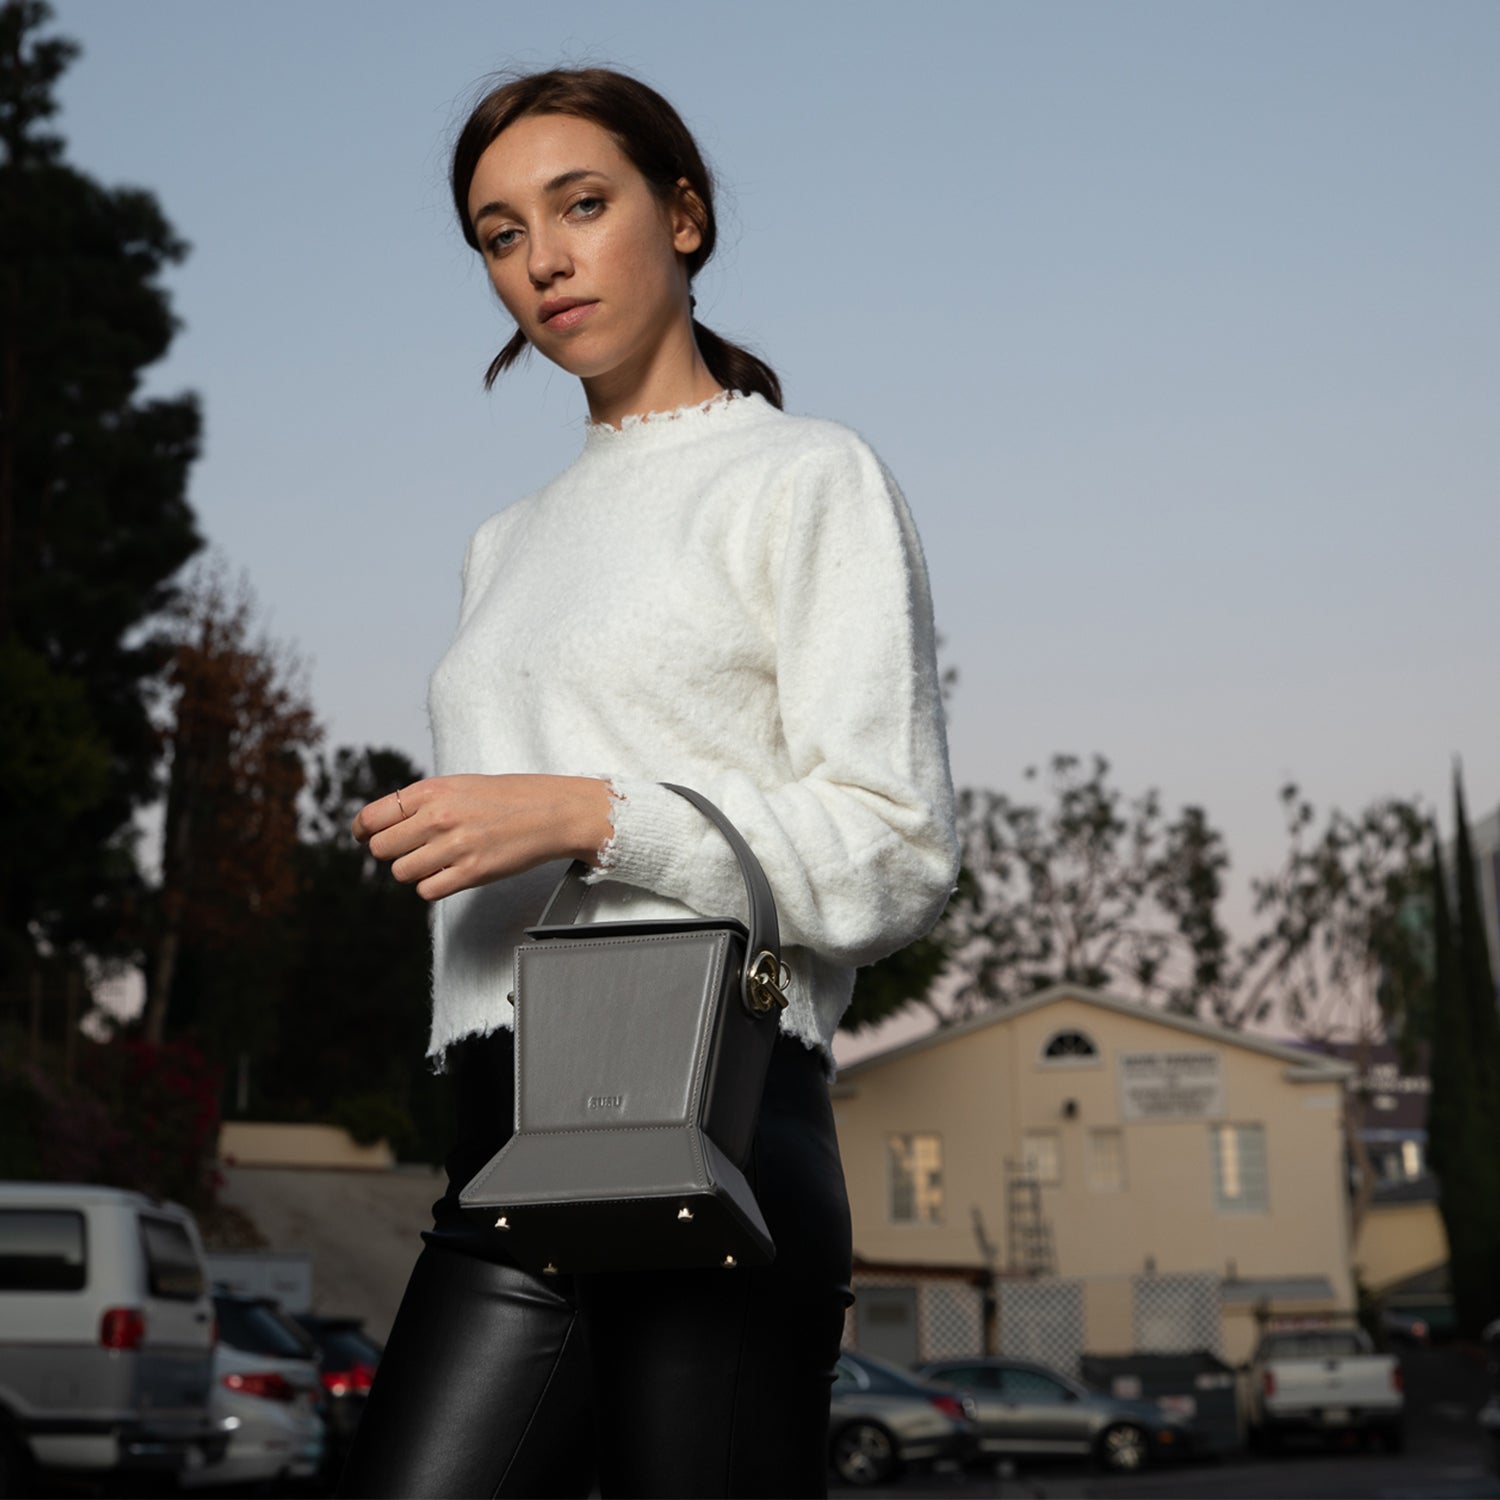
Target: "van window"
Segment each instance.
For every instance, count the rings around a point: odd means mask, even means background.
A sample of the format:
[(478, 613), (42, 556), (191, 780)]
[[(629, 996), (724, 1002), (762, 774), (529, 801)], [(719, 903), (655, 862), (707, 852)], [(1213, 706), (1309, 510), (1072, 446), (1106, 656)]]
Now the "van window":
[(83, 1215), (78, 1211), (29, 1209), (0, 1209), (0, 1291), (80, 1291), (86, 1284), (85, 1228)]
[(204, 1271), (191, 1239), (181, 1224), (172, 1220), (143, 1215), (139, 1218), (147, 1268), (149, 1289), (152, 1296), (172, 1300), (195, 1300), (206, 1292)]

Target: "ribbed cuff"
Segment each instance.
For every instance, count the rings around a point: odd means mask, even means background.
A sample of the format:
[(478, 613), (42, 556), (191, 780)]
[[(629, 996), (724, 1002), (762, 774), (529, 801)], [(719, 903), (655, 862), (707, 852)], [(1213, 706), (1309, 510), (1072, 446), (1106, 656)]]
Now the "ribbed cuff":
[(611, 806), (613, 834), (600, 851), (600, 867), (587, 878), (591, 882), (613, 879), (679, 900), (695, 848), (709, 827), (701, 814), (689, 802), (655, 782), (643, 779), (605, 777), (614, 796)]

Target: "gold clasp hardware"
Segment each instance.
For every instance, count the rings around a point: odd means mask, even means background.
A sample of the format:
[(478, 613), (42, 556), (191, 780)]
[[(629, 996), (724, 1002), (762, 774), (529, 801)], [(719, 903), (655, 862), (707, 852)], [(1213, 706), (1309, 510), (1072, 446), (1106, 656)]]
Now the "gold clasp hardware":
[(543, 1275), (554, 1276), (558, 1274), (557, 1266), (550, 1262), (543, 1267)]
[(723, 1268), (730, 1269), (735, 1268), (737, 1264), (736, 1258), (731, 1254), (727, 1254), (721, 1263)]
[(680, 1221), (691, 1221), (694, 1217), (692, 1210), (688, 1207), (684, 1205), (678, 1210), (677, 1219)]
[(495, 1228), (499, 1230), (510, 1230), (510, 1225), (507, 1216), (501, 1215), (495, 1222)]
[(768, 950), (761, 950), (746, 970), (746, 978), (750, 1008), (758, 1014), (766, 1014), (774, 1010), (785, 1010), (789, 1002), (785, 990), (791, 979), (789, 968)]

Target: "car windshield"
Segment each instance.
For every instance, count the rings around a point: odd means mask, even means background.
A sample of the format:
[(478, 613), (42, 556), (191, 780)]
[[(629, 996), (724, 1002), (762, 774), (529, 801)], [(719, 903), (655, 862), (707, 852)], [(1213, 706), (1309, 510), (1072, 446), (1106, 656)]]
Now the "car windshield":
[(381, 1349), (356, 1329), (326, 1329), (317, 1334), (317, 1341), (322, 1349), (325, 1363), (334, 1368), (346, 1368), (358, 1363), (375, 1364), (379, 1361)]
[(1346, 1358), (1364, 1354), (1365, 1348), (1359, 1334), (1352, 1330), (1337, 1330), (1326, 1329), (1280, 1333), (1266, 1336), (1261, 1345), (1261, 1357), (1265, 1360), (1311, 1358)]
[(854, 1356), (847, 1353), (842, 1357), (858, 1369), (866, 1378), (868, 1388), (876, 1390), (927, 1390), (924, 1380), (882, 1360), (863, 1354)]
[(216, 1296), (215, 1303), (221, 1341), (242, 1351), (276, 1357), (303, 1359), (315, 1357), (311, 1345), (286, 1325), (271, 1306), (261, 1302)]
[(955, 1364), (951, 1365), (939, 1365), (928, 1368), (924, 1371), (930, 1378), (966, 1389), (995, 1390), (1000, 1387), (1000, 1373), (997, 1367), (978, 1364)]

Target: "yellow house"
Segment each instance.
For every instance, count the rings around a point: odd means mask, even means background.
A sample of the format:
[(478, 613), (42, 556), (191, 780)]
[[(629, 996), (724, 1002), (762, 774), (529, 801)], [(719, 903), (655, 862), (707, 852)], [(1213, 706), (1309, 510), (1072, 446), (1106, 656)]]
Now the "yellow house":
[(902, 1362), (995, 1349), (1074, 1370), (1080, 1355), (1206, 1349), (1234, 1363), (1248, 1356), (1260, 1314), (1313, 1316), (1354, 1309), (1341, 1105), (1349, 1064), (1280, 1043), (1151, 1010), (1128, 1000), (1077, 987), (1055, 987), (1002, 1011), (933, 1034), (845, 1068), (834, 1088), (834, 1106), (851, 1200), (858, 1298), (847, 1329), (849, 1341)]

